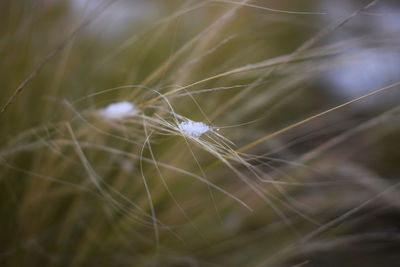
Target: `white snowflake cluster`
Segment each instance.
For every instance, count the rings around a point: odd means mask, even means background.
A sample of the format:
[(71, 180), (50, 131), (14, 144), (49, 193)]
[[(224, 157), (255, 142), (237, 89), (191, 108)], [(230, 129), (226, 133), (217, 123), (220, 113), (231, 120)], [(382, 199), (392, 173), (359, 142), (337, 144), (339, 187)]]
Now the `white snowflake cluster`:
[(179, 129), (185, 134), (194, 138), (198, 138), (203, 134), (210, 130), (211, 128), (207, 125), (201, 122), (196, 122), (189, 120), (187, 121), (185, 121), (178, 124)]
[(120, 119), (137, 115), (138, 111), (135, 106), (131, 103), (127, 101), (123, 101), (121, 102), (113, 103), (104, 108), (100, 109), (99, 112), (100, 115), (107, 119)]

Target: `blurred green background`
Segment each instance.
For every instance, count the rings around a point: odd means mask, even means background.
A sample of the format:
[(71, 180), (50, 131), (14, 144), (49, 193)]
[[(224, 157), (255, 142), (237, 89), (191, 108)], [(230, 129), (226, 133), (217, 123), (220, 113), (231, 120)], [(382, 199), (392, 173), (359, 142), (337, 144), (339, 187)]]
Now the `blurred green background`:
[[(242, 6), (233, 1), (88, 1), (17, 0), (0, 2), (0, 105), (4, 105), (14, 92), (47, 57), (56, 51), (0, 117), (0, 200), (0, 266), (384, 266), (396, 266), (399, 261), (399, 197), (396, 185), (400, 171), (399, 91), (397, 87), (324, 116), (259, 144), (245, 152), (257, 156), (248, 161), (262, 176), (291, 184), (264, 183), (256, 180), (253, 171), (236, 162), (231, 163), (249, 180), (244, 184), (232, 170), (205, 151), (204, 147), (182, 137), (155, 132), (150, 138), (151, 152), (146, 142), (147, 133), (141, 117), (109, 124), (100, 118), (95, 112), (111, 103), (125, 100), (134, 103), (149, 118), (162, 118), (172, 122), (171, 115), (160, 108), (170, 108), (164, 101), (150, 102), (158, 96), (154, 91), (167, 94), (175, 89), (242, 67), (250, 69), (200, 83), (167, 97), (176, 113), (192, 120), (204, 122), (220, 128), (219, 133), (233, 141), (237, 149), (291, 124), (365, 94), (397, 82), (400, 76), (400, 7), (397, 1), (381, 1), (325, 35), (303, 51), (295, 52), (320, 32), (350, 16), (355, 11), (367, 5), (370, 1), (248, 1)], [(250, 212), (228, 196), (183, 172), (178, 172), (161, 164), (207, 178), (210, 182), (240, 198), (254, 210)], [(159, 244), (154, 235), (150, 202), (141, 177), (147, 180), (158, 221)], [(252, 69), (255, 64), (269, 60), (277, 64)], [(267, 200), (260, 198), (249, 185), (254, 185), (264, 193)], [(93, 177), (101, 179), (100, 189), (91, 183)], [(83, 161), (80, 149), (88, 162)], [(160, 166), (151, 161), (153, 156)]]

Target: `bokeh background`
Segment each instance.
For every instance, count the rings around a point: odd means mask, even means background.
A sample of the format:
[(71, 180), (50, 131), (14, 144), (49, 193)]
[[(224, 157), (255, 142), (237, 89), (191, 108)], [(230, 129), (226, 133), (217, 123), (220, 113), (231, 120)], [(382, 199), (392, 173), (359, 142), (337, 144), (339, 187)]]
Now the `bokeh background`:
[[(0, 215), (0, 266), (390, 266), (397, 266), (399, 259), (399, 192), (397, 186), (400, 171), (399, 86), (323, 116), (245, 150), (254, 157), (248, 162), (264, 176), (284, 183), (278, 184), (257, 181), (250, 170), (236, 162), (232, 163), (249, 181), (244, 184), (231, 169), (206, 152), (202, 146), (176, 135), (154, 134), (146, 144), (147, 134), (141, 118), (109, 123), (99, 118), (97, 111), (113, 102), (130, 101), (143, 110), (149, 118), (171, 119), (170, 114), (151, 106), (170, 108), (164, 101), (150, 102), (160, 93), (167, 94), (177, 88), (243, 67), (248, 69), (197, 84), (167, 97), (176, 113), (195, 121), (201, 121), (219, 128), (219, 133), (233, 142), (238, 149), (269, 134), (323, 111), (399, 81), (400, 75), (400, 4), (396, 1), (381, 1), (351, 17), (354, 12), (368, 5), (371, 1), (288, 1), (196, 1), (126, 0), (108, 1), (86, 0), (57, 1), (53, 0), (0, 1), (0, 105), (4, 105), (18, 87), (35, 71), (39, 70), (12, 103), (0, 116)], [(151, 161), (142, 161), (142, 157), (205, 177), (212, 183), (230, 192), (252, 207), (253, 211), (248, 210), (228, 196), (185, 173), (162, 167)], [(147, 179), (159, 226), (158, 243), (151, 220), (151, 205), (141, 177)], [(248, 184), (259, 187), (267, 200), (258, 197)], [(102, 181), (100, 189), (91, 182), (94, 176)]]

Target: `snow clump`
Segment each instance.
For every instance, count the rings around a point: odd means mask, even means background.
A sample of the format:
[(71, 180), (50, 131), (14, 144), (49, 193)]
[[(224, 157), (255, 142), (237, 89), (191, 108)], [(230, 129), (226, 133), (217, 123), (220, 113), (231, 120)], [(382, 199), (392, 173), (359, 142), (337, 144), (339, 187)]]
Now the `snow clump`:
[(134, 116), (138, 114), (138, 111), (135, 106), (131, 103), (127, 101), (122, 101), (120, 102), (112, 103), (106, 107), (99, 110), (99, 114), (105, 118), (108, 119), (122, 119), (122, 118)]
[(211, 128), (211, 127), (201, 122), (196, 122), (189, 120), (187, 121), (185, 121), (178, 124), (179, 129), (185, 134), (189, 136), (194, 138), (198, 138), (203, 134), (212, 129)]

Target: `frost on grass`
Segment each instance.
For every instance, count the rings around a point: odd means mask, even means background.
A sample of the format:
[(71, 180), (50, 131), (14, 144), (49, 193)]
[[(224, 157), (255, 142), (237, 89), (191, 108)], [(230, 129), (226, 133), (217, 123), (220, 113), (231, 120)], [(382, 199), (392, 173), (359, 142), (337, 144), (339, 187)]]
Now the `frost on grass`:
[(211, 128), (211, 127), (201, 122), (196, 122), (189, 120), (187, 121), (185, 121), (178, 124), (179, 129), (185, 134), (189, 136), (194, 138), (198, 138), (203, 134), (212, 129)]
[(103, 108), (99, 110), (99, 114), (103, 117), (107, 119), (120, 119), (137, 115), (138, 111), (135, 106), (131, 103), (127, 101), (120, 101), (122, 102), (113, 103), (104, 108)]

